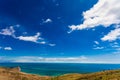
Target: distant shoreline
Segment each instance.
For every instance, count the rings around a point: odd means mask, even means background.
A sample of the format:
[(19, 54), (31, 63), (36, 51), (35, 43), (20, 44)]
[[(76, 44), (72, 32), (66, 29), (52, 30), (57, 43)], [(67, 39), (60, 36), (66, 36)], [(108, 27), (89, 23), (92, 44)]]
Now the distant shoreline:
[(118, 64), (116, 65), (120, 64), (120, 63), (79, 63), (75, 62), (77, 63), (67, 62), (0, 62), (0, 64), (4, 64), (8, 63), (9, 64), (10, 63), (15, 64), (13, 63), (17, 64), (15, 63), (26, 64)]
[(72, 63), (1, 63), (0, 66), (7, 67), (15, 67), (19, 66), (21, 67), (21, 71), (29, 74), (35, 74), (44, 76), (48, 75), (46, 76), (54, 76), (52, 77), (56, 76), (60, 76), (65, 74), (74, 73), (84, 74), (98, 72), (106, 70), (113, 70), (120, 69), (120, 64), (91, 64), (83, 63), (85, 64), (81, 63), (80, 64)]

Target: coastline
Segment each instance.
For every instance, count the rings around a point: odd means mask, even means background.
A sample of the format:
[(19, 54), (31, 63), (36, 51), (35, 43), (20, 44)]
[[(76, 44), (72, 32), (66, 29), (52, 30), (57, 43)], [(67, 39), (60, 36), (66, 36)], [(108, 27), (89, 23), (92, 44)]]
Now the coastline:
[(19, 68), (21, 67), (11, 67), (13, 68), (7, 67), (0, 67), (0, 80), (19, 80), (17, 79), (22, 80), (116, 80), (120, 79), (120, 70), (108, 70), (97, 72), (85, 74), (74, 73), (66, 74), (58, 76), (53, 77), (51, 76), (43, 76), (35, 74), (31, 74), (23, 72), (21, 72)]
[(77, 73), (81, 74), (92, 73), (98, 72), (106, 70), (113, 70), (120, 69), (120, 65), (118, 64), (81, 64), (83, 63), (79, 64), (73, 63), (68, 64), (68, 63), (66, 64), (65, 62), (64, 64), (62, 63), (57, 64), (55, 63), (50, 64), (52, 63), (1, 63), (0, 66), (7, 67), (11, 67), (20, 66), (21, 68), (21, 72), (24, 72), (30, 74), (35, 74), (43, 76), (52, 76), (54, 77), (59, 76), (70, 73), (70, 74), (73, 73)]
[(53, 77), (47, 76), (43, 76), (35, 74), (31, 74), (23, 72), (22, 73), (18, 67), (0, 67), (0, 80), (19, 80), (17, 79), (22, 80), (48, 80), (52, 78)]

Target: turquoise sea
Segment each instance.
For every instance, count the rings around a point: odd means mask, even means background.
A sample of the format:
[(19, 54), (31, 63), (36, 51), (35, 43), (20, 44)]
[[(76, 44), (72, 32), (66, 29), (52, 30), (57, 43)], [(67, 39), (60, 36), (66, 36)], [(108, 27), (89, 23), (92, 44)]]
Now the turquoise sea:
[(41, 75), (54, 76), (62, 75), (68, 73), (82, 73), (80, 74), (87, 73), (96, 72), (106, 70), (120, 69), (120, 64), (90, 64), (74, 63), (0, 63), (0, 66), (9, 67), (13, 67), (20, 66), (22, 71), (28, 73)]

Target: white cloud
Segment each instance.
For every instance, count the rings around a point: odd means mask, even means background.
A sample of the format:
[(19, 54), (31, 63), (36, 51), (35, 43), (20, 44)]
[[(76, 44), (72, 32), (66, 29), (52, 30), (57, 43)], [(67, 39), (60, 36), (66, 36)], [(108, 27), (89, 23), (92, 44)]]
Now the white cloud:
[(56, 44), (50, 44), (52, 43), (48, 44), (50, 46), (56, 46)]
[(102, 38), (100, 39), (103, 41), (115, 41), (116, 39), (120, 39), (120, 28), (116, 28), (115, 30), (111, 30), (111, 32), (110, 32)]
[(0, 49), (3, 50), (12, 50), (12, 48), (10, 47), (4, 47), (0, 46)]
[(44, 19), (43, 23), (49, 23), (53, 21), (49, 18), (45, 20)]
[(12, 50), (12, 48), (10, 47), (4, 47), (4, 50)]
[(44, 41), (40, 42), (40, 44), (47, 44), (45, 43), (47, 42)]
[[(55, 44), (47, 43), (46, 42), (44, 39), (43, 37), (42, 39), (40, 32), (37, 32), (36, 35), (30, 36), (22, 36), (24, 35), (16, 36), (15, 33), (16, 32), (13, 27), (14, 26), (9, 26), (11, 27), (3, 29), (0, 31), (0, 35), (10, 36), (14, 38), (14, 39), (18, 39), (19, 40), (32, 42), (40, 44), (45, 44), (51, 46), (55, 46)], [(23, 32), (22, 34), (29, 34), (27, 32)], [(49, 21), (49, 20), (50, 19), (46, 20)], [(17, 26), (19, 26), (18, 24)]]
[(114, 63), (115, 64), (116, 63), (120, 63), (120, 52), (115, 52), (117, 53), (113, 53), (98, 55), (100, 54), (92, 56), (89, 56), (85, 57), (87, 56), (73, 57), (47, 57), (33, 56), (19, 56), (15, 57), (5, 56), (0, 56), (0, 62), (24, 62), (22, 63), (26, 62), (28, 62), (32, 63), (30, 62), (35, 63), (45, 62), (49, 63), (47, 62), (52, 63), (111, 63), (109, 64)]
[(110, 46), (113, 48), (119, 48), (120, 47), (118, 43), (119, 42), (114, 42), (110, 43)]
[(13, 27), (13, 26), (8, 27), (10, 28), (2, 29), (0, 32), (1, 35), (6, 35), (10, 36), (15, 37), (14, 32), (15, 34), (15, 31)]
[(36, 33), (36, 35), (32, 36), (23, 36), (15, 37), (20, 40), (33, 42), (38, 43), (39, 43), (38, 39), (39, 40), (43, 38), (40, 38), (40, 33), (38, 33), (40, 32)]
[[(9, 26), (11, 27), (3, 29), (0, 31), (0, 35), (10, 36), (14, 38), (14, 39), (23, 40), (21, 41), (26, 41), (33, 42), (41, 44), (46, 44), (46, 43), (42, 37), (41, 39), (41, 34), (39, 32), (35, 34), (37, 35), (31, 36), (21, 36), (23, 35), (19, 36), (16, 36), (15, 33), (16, 32), (13, 27), (14, 26)], [(25, 34), (27, 33), (26, 31)], [(17, 26), (19, 26), (18, 24)]]
[(85, 12), (83, 12), (84, 21), (83, 24), (78, 25), (74, 25), (68, 26), (73, 30), (79, 30), (91, 28), (95, 28), (94, 27), (102, 25), (102, 26), (107, 27), (113, 24), (120, 24), (120, 1), (118, 0), (99, 0), (93, 7)]
[(95, 49), (104, 49), (104, 47), (94, 47), (96, 48), (92, 48)]
[(99, 42), (98, 41), (94, 41), (95, 44), (99, 45)]
[(3, 61), (6, 62), (4, 61), (18, 62), (53, 62), (51, 63), (58, 62), (76, 62), (80, 63), (86, 61), (87, 59), (88, 58), (84, 56), (76, 57), (46, 57), (32, 56), (22, 56), (18, 57), (3, 57), (2, 60), (0, 60), (1, 61), (5, 60)]

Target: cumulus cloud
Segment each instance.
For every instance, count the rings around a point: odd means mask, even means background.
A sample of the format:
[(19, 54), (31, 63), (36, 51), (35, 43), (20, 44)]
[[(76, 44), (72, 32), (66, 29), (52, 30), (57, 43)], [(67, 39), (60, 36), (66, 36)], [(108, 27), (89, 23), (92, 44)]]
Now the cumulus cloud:
[[(114, 41), (118, 39), (120, 39), (120, 27), (119, 29), (120, 25), (119, 27), (120, 21), (120, 15), (119, 17), (120, 13), (120, 9), (119, 11), (120, 7), (120, 1), (118, 0), (98, 0), (98, 1), (93, 7), (88, 10), (84, 12), (83, 11), (83, 16), (84, 20), (82, 24), (76, 25), (72, 25), (68, 27), (72, 29), (71, 30), (69, 33), (71, 33), (71, 31), (76, 30), (81, 30), (85, 29), (94, 28), (98, 26), (108, 27), (113, 24), (117, 26), (115, 26), (116, 28), (115, 30), (111, 30), (107, 35), (103, 35), (105, 36), (100, 39), (103, 41)], [(94, 43), (98, 44), (97, 42)]]
[(10, 47), (4, 47), (0, 46), (0, 49), (5, 50), (12, 50), (12, 48)]
[(12, 48), (10, 47), (5, 47), (4, 50), (12, 50)]
[(118, 0), (99, 0), (92, 8), (84, 12), (83, 13), (83, 17), (84, 19), (83, 24), (77, 25), (72, 25), (68, 27), (71, 28), (72, 32), (74, 30), (81, 30), (90, 28), (94, 28), (94, 27), (102, 25), (102, 26), (107, 27), (113, 24), (120, 24), (120, 15), (119, 17), (120, 13), (120, 1)]
[(115, 30), (112, 30), (106, 35), (102, 38), (100, 39), (103, 41), (115, 41), (116, 39), (120, 39), (120, 28), (116, 28)]

